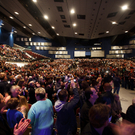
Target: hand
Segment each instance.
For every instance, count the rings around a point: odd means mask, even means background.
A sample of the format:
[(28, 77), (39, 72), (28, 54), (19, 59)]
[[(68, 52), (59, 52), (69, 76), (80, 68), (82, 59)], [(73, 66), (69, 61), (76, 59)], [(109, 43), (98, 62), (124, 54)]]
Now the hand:
[[(23, 135), (23, 134), (26, 130), (28, 126), (29, 125), (31, 120), (29, 119), (24, 120), (24, 118), (22, 118), (19, 123), (20, 124), (16, 124), (14, 127), (14, 135)], [(17, 127), (18, 125), (18, 129)]]

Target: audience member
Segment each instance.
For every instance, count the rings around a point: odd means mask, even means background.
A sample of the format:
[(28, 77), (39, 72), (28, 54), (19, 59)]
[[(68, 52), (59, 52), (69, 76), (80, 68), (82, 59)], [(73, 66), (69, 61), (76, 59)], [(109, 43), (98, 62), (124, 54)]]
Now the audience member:
[(53, 125), (53, 108), (52, 104), (50, 100), (46, 98), (46, 93), (44, 88), (40, 87), (35, 90), (35, 96), (37, 100), (37, 102), (32, 105), (28, 113), (28, 119), (32, 120), (31, 121), (32, 129), (32, 135), (52, 135)]
[(75, 118), (74, 108), (78, 102), (79, 100), (79, 96), (78, 91), (75, 85), (74, 80), (71, 80), (71, 85), (73, 89), (74, 97), (70, 102), (67, 102), (68, 98), (68, 92), (66, 90), (62, 90), (58, 93), (59, 101), (58, 99), (55, 103), (55, 109), (57, 113), (57, 117), (56, 126), (59, 135), (63, 135), (76, 134), (77, 129), (76, 116)]
[(83, 106), (82, 107), (80, 114), (82, 115), (80, 115), (80, 119), (81, 131), (82, 131), (85, 126), (86, 126), (89, 121), (88, 113), (90, 108), (94, 105), (95, 102), (98, 97), (96, 90), (92, 87), (88, 87), (90, 88), (86, 88), (85, 93), (86, 100)]

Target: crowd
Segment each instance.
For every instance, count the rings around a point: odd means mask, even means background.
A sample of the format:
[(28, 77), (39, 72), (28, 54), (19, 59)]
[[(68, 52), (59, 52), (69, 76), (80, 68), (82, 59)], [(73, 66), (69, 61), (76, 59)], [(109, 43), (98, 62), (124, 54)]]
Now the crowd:
[[(0, 134), (14, 134), (19, 135), (24, 133), (30, 123), (31, 128), (32, 126), (32, 135), (50, 135), (54, 134), (63, 135), (74, 135), (79, 134), (77, 131), (77, 125), (76, 116), (80, 115), (79, 116), (80, 130), (80, 135), (130, 135), (134, 135), (135, 121), (134, 115), (135, 111), (135, 99), (133, 99), (132, 105), (128, 108), (126, 113), (123, 113), (119, 97), (120, 86), (133, 90), (135, 85), (135, 63), (129, 60), (119, 59), (78, 59), (72, 60), (59, 59), (53, 61), (47, 60), (39, 61), (35, 61), (28, 64), (23, 67), (19, 67), (16, 65), (8, 64), (4, 61), (0, 61), (0, 107), (1, 111), (0, 116)], [(123, 122), (118, 125), (117, 122), (120, 117), (123, 117)], [(6, 123), (3, 126), (3, 122)]]
[(32, 58), (27, 55), (26, 54), (25, 52), (18, 49), (14, 49), (9, 46), (9, 47), (5, 45), (0, 45), (0, 51), (1, 59), (5, 60), (6, 61), (17, 61), (21, 62), (19, 61), (25, 62), (23, 61), (28, 62), (32, 60)]

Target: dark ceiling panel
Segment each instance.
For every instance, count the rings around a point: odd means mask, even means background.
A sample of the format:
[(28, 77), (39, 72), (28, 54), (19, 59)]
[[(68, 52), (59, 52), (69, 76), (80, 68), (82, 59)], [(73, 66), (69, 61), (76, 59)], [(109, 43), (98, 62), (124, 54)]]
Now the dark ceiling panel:
[(66, 19), (65, 16), (66, 15), (60, 15), (61, 19)]
[(54, 0), (54, 2), (64, 2), (64, 0)]
[(77, 35), (84, 36), (84, 34), (82, 33), (80, 33)]
[(100, 33), (97, 35), (102, 35), (106, 33), (104, 32)]
[(124, 22), (119, 22), (120, 25), (126, 24), (124, 23), (127, 21), (122, 21)]
[(135, 10), (134, 10), (130, 11), (131, 12), (127, 15), (131, 15), (135, 13)]
[(77, 19), (85, 19), (85, 15), (77, 15)]
[(124, 19), (128, 19), (132, 16), (128, 16)]
[(115, 17), (117, 13), (118, 12), (112, 12), (114, 13), (109, 13), (107, 17), (108, 18)]
[(67, 21), (66, 20), (62, 20), (63, 23), (67, 23)]
[(70, 28), (70, 25), (64, 25), (64, 27), (69, 28)]
[(59, 12), (63, 12), (63, 8), (59, 6), (57, 6), (58, 13)]

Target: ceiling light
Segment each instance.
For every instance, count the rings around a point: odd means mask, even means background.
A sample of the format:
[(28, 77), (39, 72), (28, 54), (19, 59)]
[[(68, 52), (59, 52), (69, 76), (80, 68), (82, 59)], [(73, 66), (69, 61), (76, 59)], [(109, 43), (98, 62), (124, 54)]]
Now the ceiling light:
[(17, 33), (17, 31), (14, 31), (14, 33)]
[(13, 12), (17, 15), (19, 15), (19, 13), (17, 12)]
[(13, 17), (11, 16), (8, 18), (13, 19)]
[(128, 33), (128, 31), (125, 31), (125, 33)]
[(23, 28), (26, 28), (26, 26), (23, 26)]
[(52, 29), (55, 29), (54, 25), (53, 27), (52, 25)]
[(74, 33), (77, 34), (77, 32)]
[(0, 25), (5, 25), (3, 23)]
[(112, 22), (112, 24), (116, 24), (116, 22)]
[(31, 0), (36, 3), (38, 1), (36, 0)]
[(37, 32), (40, 34), (42, 32)]
[(70, 12), (72, 13), (70, 14), (74, 14), (75, 12), (75, 10), (73, 8)]
[(48, 19), (48, 16), (46, 15), (43, 16), (45, 17), (43, 18)]
[(35, 33), (31, 33), (34, 35), (35, 35)]
[(128, 9), (128, 5), (125, 5), (120, 8), (123, 10), (124, 10)]
[(2, 27), (1, 24), (0, 27)]
[(29, 24), (29, 26), (32, 26), (32, 24)]
[(109, 31), (106, 31), (106, 33), (109, 33)]
[(76, 23), (74, 23), (73, 26), (76, 26)]
[(59, 33), (57, 33), (57, 36), (59, 36)]

